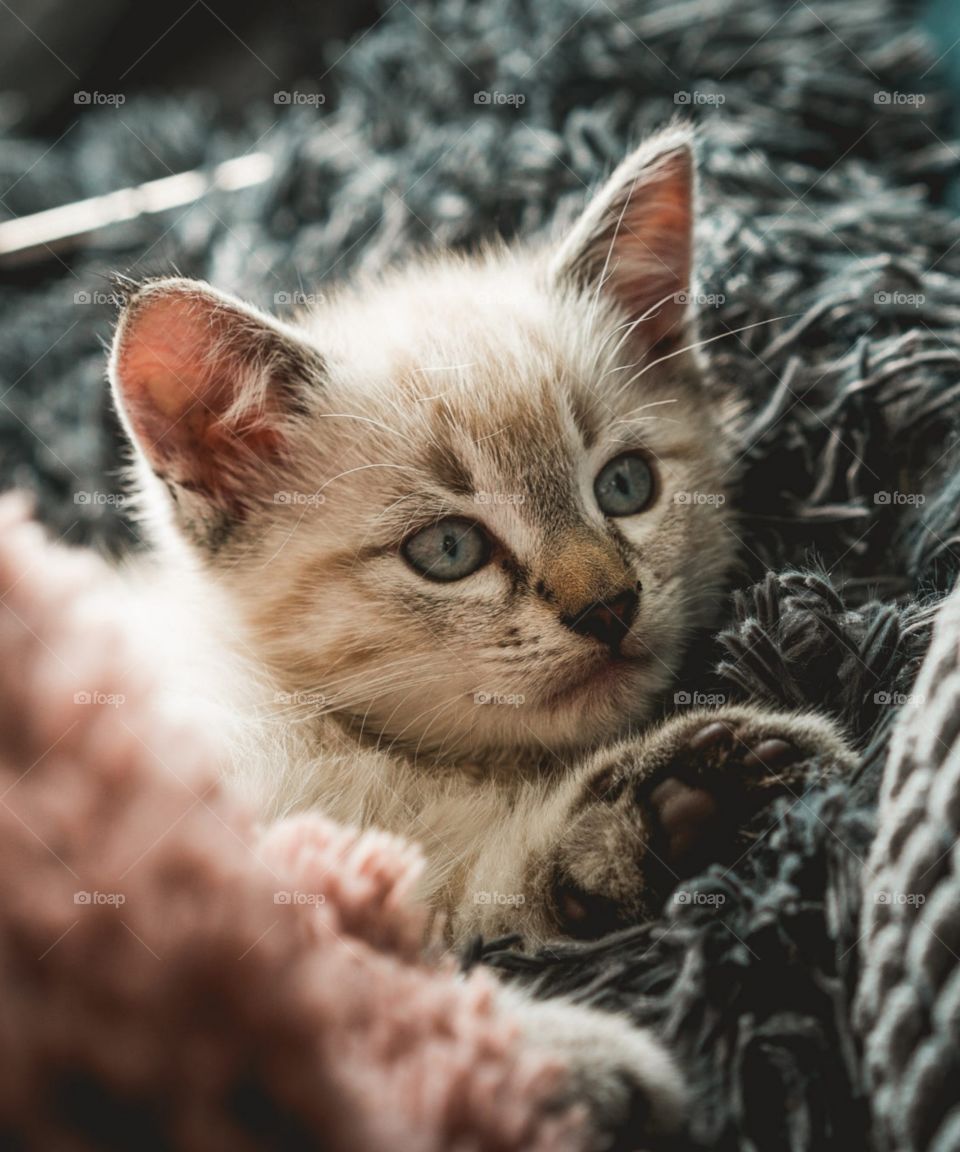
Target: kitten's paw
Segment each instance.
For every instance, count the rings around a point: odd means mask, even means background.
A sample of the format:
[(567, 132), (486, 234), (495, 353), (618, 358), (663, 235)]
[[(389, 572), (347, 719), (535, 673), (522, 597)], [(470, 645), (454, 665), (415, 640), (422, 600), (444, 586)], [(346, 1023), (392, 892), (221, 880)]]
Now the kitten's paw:
[(587, 771), (552, 860), (548, 893), (559, 930), (565, 934), (587, 939), (656, 915), (668, 893), (681, 881), (714, 862), (732, 862), (743, 849), (741, 831), (762, 808), (778, 795), (802, 793), (814, 760), (822, 771), (843, 770), (853, 765), (853, 757), (832, 723), (826, 718), (733, 706), (710, 712), (701, 711), (673, 718), (639, 739), (601, 752)]
[(531, 1000), (517, 989), (503, 988), (500, 994), (530, 1044), (544, 1048), (564, 1062), (569, 1070), (562, 1092), (552, 1104), (560, 1111), (579, 1104), (586, 1107), (589, 1118), (588, 1152), (633, 1152), (668, 1147), (683, 1127), (685, 1095), (682, 1078), (669, 1054), (653, 1034), (620, 1017), (562, 1000)]
[(831, 722), (819, 717), (732, 708), (684, 719), (663, 729), (661, 738), (644, 754), (645, 784), (638, 799), (648, 807), (653, 823), (654, 847), (678, 878), (689, 876), (722, 856), (726, 845), (735, 845), (737, 832), (776, 795), (801, 794), (809, 781), (811, 761), (818, 758), (825, 770), (852, 767), (852, 757)]

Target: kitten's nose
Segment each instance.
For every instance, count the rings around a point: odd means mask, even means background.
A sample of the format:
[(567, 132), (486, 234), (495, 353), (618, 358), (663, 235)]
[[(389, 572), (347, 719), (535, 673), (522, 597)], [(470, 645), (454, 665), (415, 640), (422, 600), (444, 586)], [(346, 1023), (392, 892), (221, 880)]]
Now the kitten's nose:
[(639, 602), (639, 596), (637, 590), (629, 589), (603, 601), (597, 601), (587, 606), (578, 613), (563, 618), (564, 624), (579, 634), (593, 637), (616, 652), (629, 630), (635, 618)]

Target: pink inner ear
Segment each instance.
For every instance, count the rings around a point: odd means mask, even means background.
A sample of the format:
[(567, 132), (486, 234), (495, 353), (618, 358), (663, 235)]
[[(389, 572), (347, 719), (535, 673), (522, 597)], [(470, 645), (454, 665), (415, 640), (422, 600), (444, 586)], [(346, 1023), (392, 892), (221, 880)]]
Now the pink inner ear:
[(180, 287), (147, 289), (142, 299), (134, 299), (120, 329), (114, 361), (114, 378), (135, 436), (157, 473), (214, 497), (229, 498), (231, 479), (242, 466), (272, 457), (280, 447), (279, 433), (266, 422), (266, 394), (253, 394), (248, 411), (237, 413), (235, 403), (240, 387), (249, 387), (259, 351), (252, 326), (260, 322), (211, 293)]
[(678, 333), (687, 312), (686, 295), (690, 286), (692, 266), (692, 168), (690, 154), (684, 150), (670, 154), (657, 163), (652, 171), (640, 173), (632, 189), (628, 190), (625, 209), (622, 198), (619, 206), (623, 212), (612, 248), (608, 271), (610, 288), (618, 297), (632, 318), (648, 317), (637, 326), (637, 336), (652, 345)]

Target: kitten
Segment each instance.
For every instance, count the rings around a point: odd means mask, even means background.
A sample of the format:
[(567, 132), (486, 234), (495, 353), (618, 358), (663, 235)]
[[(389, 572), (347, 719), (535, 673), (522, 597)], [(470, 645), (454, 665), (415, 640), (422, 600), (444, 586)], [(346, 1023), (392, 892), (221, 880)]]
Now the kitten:
[[(443, 918), (449, 939), (519, 930), (530, 941), (589, 935), (654, 914), (672, 885), (708, 860), (717, 842), (796, 761), (818, 751), (842, 765), (850, 756), (828, 720), (732, 706), (649, 724), (695, 630), (709, 624), (737, 554), (730, 486), (736, 474), (736, 402), (708, 388), (686, 299), (693, 279), (694, 167), (689, 133), (674, 127), (628, 156), (560, 241), (424, 258), (401, 270), (338, 291), (288, 324), (198, 283), (173, 279), (147, 283), (131, 294), (117, 330), (109, 368), (117, 403), (135, 449), (137, 477), (163, 580), (180, 608), (192, 603), (200, 692), (220, 688), (224, 717), (233, 716), (236, 743), (229, 770), (266, 817), (314, 806), (343, 821), (378, 825), (423, 843), (430, 863), (425, 895)], [(666, 1071), (657, 1080), (661, 1099), (677, 1100)]]

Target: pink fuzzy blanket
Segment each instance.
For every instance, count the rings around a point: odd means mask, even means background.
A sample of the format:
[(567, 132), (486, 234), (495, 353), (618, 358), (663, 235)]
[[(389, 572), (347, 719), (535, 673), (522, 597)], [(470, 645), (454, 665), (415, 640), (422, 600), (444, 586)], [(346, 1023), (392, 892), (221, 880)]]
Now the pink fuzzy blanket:
[(389, 837), (342, 828), (314, 815), (286, 820), (262, 832), (217, 781), (216, 750), (201, 727), (156, 713), (156, 681), (141, 637), (118, 610), (119, 578), (94, 556), (49, 544), (19, 499), (0, 500), (0, 1080), (0, 1147), (65, 1151), (110, 1147), (242, 1152), (264, 1148), (399, 1152), (579, 1148), (583, 1137), (581, 1117), (550, 1108), (565, 1071), (556, 1061), (526, 1050), (498, 1002), (498, 988), (483, 974), (459, 981), (451, 963), (429, 966), (421, 957), (424, 917), (407, 895), (420, 863), (417, 851)]

